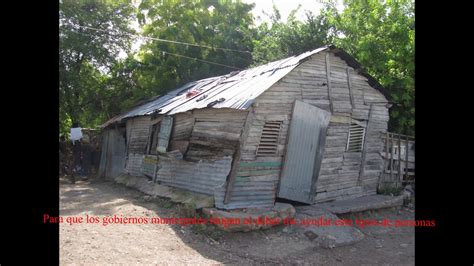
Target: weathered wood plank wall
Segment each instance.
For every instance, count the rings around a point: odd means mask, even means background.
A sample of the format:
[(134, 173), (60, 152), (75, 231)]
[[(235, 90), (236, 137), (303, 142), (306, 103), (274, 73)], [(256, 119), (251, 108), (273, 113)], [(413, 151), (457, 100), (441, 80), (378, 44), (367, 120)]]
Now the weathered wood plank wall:
[(229, 109), (219, 109), (207, 108), (203, 109), (193, 110), (192, 113), (195, 120), (189, 141), (189, 147), (185, 157), (188, 159), (218, 159), (227, 156), (233, 156), (237, 147), (248, 111)]
[(189, 145), (189, 141), (195, 121), (195, 119), (191, 111), (174, 115), (174, 120), (173, 127), (170, 140), (170, 144), (169, 149), (172, 150), (179, 150), (183, 154), (185, 154), (187, 150)]
[(159, 156), (158, 163), (159, 168), (156, 173), (156, 180), (170, 186), (210, 195), (214, 195), (223, 202), (225, 183), (231, 168), (233, 157), (238, 147), (240, 136), (243, 130), (248, 111), (231, 109), (221, 109), (208, 108), (204, 109), (199, 109), (180, 114), (174, 115), (174, 122), (170, 140), (169, 151), (178, 150), (183, 154), (185, 160)]
[[(323, 160), (316, 188), (317, 192), (315, 202), (376, 193), (377, 182), (382, 169), (383, 162), (379, 153), (382, 149), (383, 143), (379, 136), (380, 132), (387, 131), (388, 111), (385, 104), (387, 101), (383, 95), (368, 84), (367, 78), (359, 74), (343, 60), (332, 53), (317, 53), (299, 66), (257, 98), (254, 104), (255, 115), (241, 151), (241, 163), (246, 164), (253, 162), (266, 162), (279, 164), (269, 169), (254, 168), (244, 172), (246, 177), (256, 181), (261, 180), (272, 180), (276, 183), (267, 183), (265, 189), (276, 193), (283, 155), (285, 151), (288, 129), (291, 119), (291, 112), (293, 104), (297, 99), (331, 112), (331, 102), (333, 111), (328, 130)], [(366, 123), (369, 117), (370, 104), (374, 104), (371, 125), (367, 134), (367, 139), (365, 147), (365, 165), (363, 175), (359, 178), (362, 152), (346, 152), (348, 133), (352, 118)], [(282, 121), (277, 154), (271, 156), (257, 157), (256, 152), (265, 121)], [(261, 171), (265, 171), (265, 177), (260, 176)], [(328, 94), (328, 84), (330, 84), (330, 89)]]

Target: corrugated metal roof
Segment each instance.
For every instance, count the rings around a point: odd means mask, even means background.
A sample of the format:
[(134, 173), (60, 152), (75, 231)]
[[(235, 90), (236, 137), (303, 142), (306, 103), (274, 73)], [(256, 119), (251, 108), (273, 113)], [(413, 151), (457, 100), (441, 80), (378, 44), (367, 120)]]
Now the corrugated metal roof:
[(232, 72), (226, 75), (209, 78), (188, 83), (154, 100), (139, 106), (126, 113), (116, 116), (105, 123), (100, 127), (105, 127), (126, 118), (145, 115), (149, 115), (153, 113), (170, 115), (188, 111), (194, 109), (199, 109), (208, 107), (219, 108), (248, 109), (257, 97), (268, 89), (275, 83), (286, 75), (297, 66), (305, 59), (314, 54), (330, 48), (330, 46), (325, 46), (299, 55), (272, 62), (259, 66), (238, 72)]

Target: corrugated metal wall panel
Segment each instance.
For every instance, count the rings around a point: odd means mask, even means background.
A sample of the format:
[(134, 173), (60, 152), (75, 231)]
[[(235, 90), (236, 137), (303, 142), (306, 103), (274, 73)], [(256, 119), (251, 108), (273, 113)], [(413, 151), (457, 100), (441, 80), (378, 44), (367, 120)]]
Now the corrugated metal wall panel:
[(127, 128), (127, 143), (128, 153), (125, 171), (129, 174), (134, 176), (138, 176), (142, 175), (142, 167), (143, 159), (145, 155), (150, 132), (150, 117), (146, 116), (144, 117), (138, 117), (128, 120), (126, 124)]
[(133, 176), (141, 176), (142, 174), (142, 166), (145, 155), (141, 154), (129, 154), (127, 159), (127, 163), (125, 171), (129, 174)]
[(125, 158), (126, 154), (125, 147), (125, 140), (122, 133), (119, 129), (109, 129), (103, 133), (103, 140), (101, 158), (100, 166), (99, 171), (100, 177), (104, 176), (106, 178), (114, 178), (123, 173), (125, 164)]
[(232, 159), (230, 156), (219, 160), (194, 162), (190, 162), (184, 160), (159, 156), (159, 168), (156, 180), (170, 186), (184, 189), (213, 196), (216, 188), (222, 186), (225, 182), (230, 171)]
[(154, 178), (156, 168), (157, 160), (157, 156), (151, 155), (146, 155), (143, 160), (142, 167), (142, 174), (151, 178)]
[(225, 187), (220, 188), (215, 195), (215, 203), (217, 208), (226, 209), (246, 208), (267, 207), (273, 207), (274, 205), (280, 170), (282, 164), (281, 157), (275, 157), (273, 158), (258, 158), (261, 160), (253, 161), (241, 161), (237, 169), (235, 181), (232, 188), (232, 195), (228, 204), (224, 204), (225, 191)]
[(145, 116), (143, 117), (138, 117), (128, 120), (126, 124), (127, 128), (127, 141), (128, 153), (145, 154), (148, 140), (150, 132), (150, 117)]
[(102, 145), (101, 150), (102, 151), (101, 154), (99, 167), (98, 172), (98, 177), (101, 178), (105, 176), (106, 164), (106, 158), (108, 146), (108, 137), (110, 129), (109, 130), (105, 130), (102, 132), (101, 145)]

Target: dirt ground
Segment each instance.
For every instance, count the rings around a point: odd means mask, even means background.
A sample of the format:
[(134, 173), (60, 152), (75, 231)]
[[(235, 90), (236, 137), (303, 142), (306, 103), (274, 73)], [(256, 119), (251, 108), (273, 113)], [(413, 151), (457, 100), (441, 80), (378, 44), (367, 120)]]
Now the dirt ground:
[[(230, 264), (255, 264), (266, 263), (270, 264), (355, 265), (367, 264), (414, 265), (414, 227), (387, 228), (374, 226), (360, 230), (365, 234), (365, 239), (353, 245), (328, 249), (316, 247), (306, 236), (293, 233), (288, 227), (280, 226), (268, 230), (243, 233), (229, 233), (215, 230), (210, 226), (206, 227), (151, 224), (132, 225), (128, 224), (112, 224), (108, 225), (83, 223), (70, 225), (63, 222), (60, 226), (60, 261), (61, 265), (74, 264), (197, 264), (203, 265)], [(112, 216), (141, 217), (145, 216), (156, 217), (183, 217), (184, 209), (165, 200), (152, 199), (140, 192), (108, 181), (81, 181), (71, 184), (66, 180), (61, 180), (60, 193), (60, 216)], [(414, 219), (413, 211), (403, 208), (398, 210), (391, 209), (363, 214), (362, 218), (373, 219)]]

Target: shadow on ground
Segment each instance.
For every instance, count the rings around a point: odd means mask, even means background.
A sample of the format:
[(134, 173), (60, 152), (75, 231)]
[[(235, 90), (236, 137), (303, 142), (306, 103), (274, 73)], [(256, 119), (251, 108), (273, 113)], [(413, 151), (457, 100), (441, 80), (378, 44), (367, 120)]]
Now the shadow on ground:
[[(257, 231), (245, 233), (229, 233), (221, 231), (212, 226), (195, 226), (161, 225), (157, 224), (152, 226), (165, 226), (170, 228), (181, 241), (207, 259), (227, 264), (243, 263), (314, 264), (378, 264), (383, 263), (403, 265), (414, 265), (414, 228), (369, 228), (362, 230), (366, 236), (364, 240), (354, 245), (330, 249), (324, 249), (317, 247), (305, 236), (294, 233), (292, 229), (281, 226), (262, 231)], [(124, 215), (136, 206), (146, 208), (149, 216), (162, 217), (183, 217), (183, 214), (189, 214), (189, 210), (183, 209), (181, 205), (174, 204), (164, 199), (153, 199), (136, 190), (108, 181), (92, 179), (71, 184), (68, 180), (61, 180), (61, 192), (60, 197), (61, 215), (66, 216), (80, 215), (86, 213), (97, 216)], [(369, 214), (373, 218), (413, 218), (413, 213), (402, 210), (390, 210)], [(160, 235), (156, 235), (156, 245), (161, 245)], [(184, 258), (184, 262), (192, 263)]]

